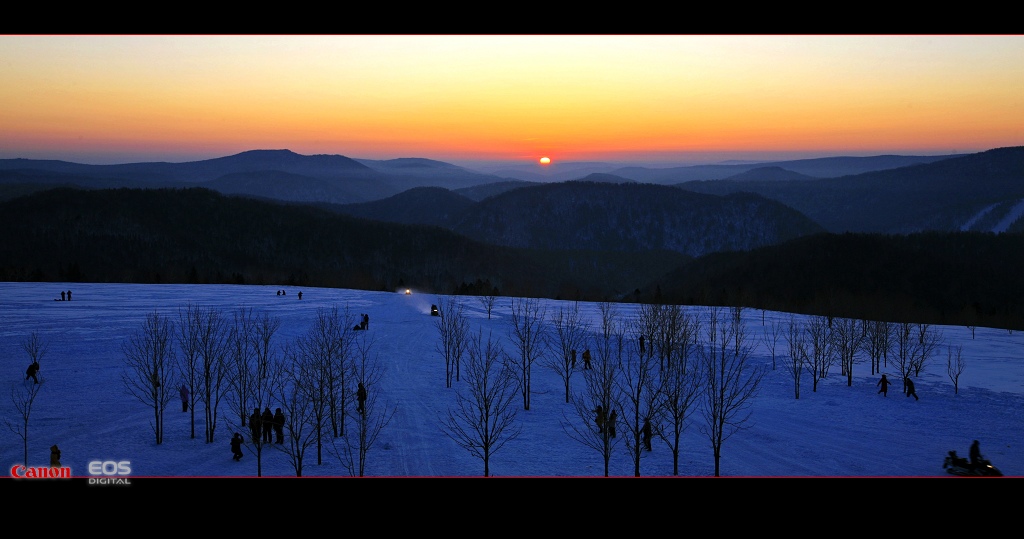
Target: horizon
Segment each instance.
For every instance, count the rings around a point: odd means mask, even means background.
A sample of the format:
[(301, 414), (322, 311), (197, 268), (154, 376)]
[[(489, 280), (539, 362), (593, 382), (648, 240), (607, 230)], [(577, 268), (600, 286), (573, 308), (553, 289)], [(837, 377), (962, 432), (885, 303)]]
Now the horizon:
[(485, 163), (534, 164), (548, 156), (554, 165), (571, 162), (640, 163), (665, 166), (733, 161), (774, 161), (836, 156), (961, 154), (1022, 144), (1024, 99), (1017, 90), (1024, 82), (1024, 36), (1002, 35), (76, 35), (0, 35), (0, 77), (11, 83), (0, 90), (0, 158), (56, 159), (85, 164), (198, 161), (264, 148), (377, 160), (418, 157), (460, 165)]

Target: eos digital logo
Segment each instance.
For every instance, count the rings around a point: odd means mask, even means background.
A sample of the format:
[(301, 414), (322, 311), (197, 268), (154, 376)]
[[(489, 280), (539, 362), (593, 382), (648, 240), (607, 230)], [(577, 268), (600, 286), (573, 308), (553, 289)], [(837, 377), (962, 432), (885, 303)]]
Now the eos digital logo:
[(89, 485), (131, 485), (130, 480), (127, 476), (131, 474), (131, 462), (127, 460), (119, 461), (103, 461), (96, 460), (88, 462), (88, 471), (91, 477), (87, 480)]

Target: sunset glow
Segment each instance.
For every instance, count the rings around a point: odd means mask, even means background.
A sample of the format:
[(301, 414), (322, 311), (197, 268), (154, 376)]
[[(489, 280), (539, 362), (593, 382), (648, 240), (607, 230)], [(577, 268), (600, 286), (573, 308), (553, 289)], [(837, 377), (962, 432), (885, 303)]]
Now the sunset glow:
[(486, 161), (536, 162), (541, 151), (557, 153), (560, 161), (673, 161), (837, 155), (924, 154), (982, 151), (1024, 142), (1024, 36), (862, 36), (484, 35), (22, 36), (0, 37), (0, 158), (40, 158), (92, 163), (199, 160), (255, 149), (288, 149), (301, 154), (335, 154), (368, 159), (421, 157), (451, 162)]

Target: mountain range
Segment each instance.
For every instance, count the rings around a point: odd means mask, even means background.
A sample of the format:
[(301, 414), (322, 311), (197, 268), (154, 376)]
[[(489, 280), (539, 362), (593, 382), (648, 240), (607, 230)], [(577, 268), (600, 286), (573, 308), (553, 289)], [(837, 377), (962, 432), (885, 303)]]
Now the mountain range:
[[(495, 175), (429, 159), (366, 160), (334, 155), (303, 156), (287, 150), (255, 150), (221, 158), (193, 162), (87, 165), (54, 160), (0, 159), (0, 217), (6, 250), (0, 277), (6, 280), (110, 280), (129, 282), (279, 282), (382, 290), (415, 283), (436, 291), (492, 292), (609, 299), (704, 301), (755, 301), (809, 312), (853, 293), (841, 290), (809, 293), (787, 290), (773, 271), (749, 272), (743, 269), (784, 259), (795, 267), (832, 264), (819, 256), (846, 235), (907, 236), (914, 248), (880, 249), (875, 239), (846, 243), (847, 255), (817, 282), (828, 283), (829, 272), (857, 274), (857, 260), (882, 251), (891, 257), (870, 296), (884, 299), (903, 277), (884, 273), (910, 267), (914, 260), (897, 260), (904, 251), (944, 249), (948, 242), (919, 239), (917, 234), (971, 234), (957, 237), (978, 260), (1017, 246), (976, 234), (1019, 234), (1024, 226), (1024, 147), (1008, 147), (969, 155), (852, 157), (662, 168), (624, 167), (609, 163), (563, 163), (543, 177), (510, 167)], [(944, 256), (928, 256), (944, 263), (917, 277), (931, 283), (904, 302), (904, 313), (954, 280), (971, 279), (968, 269), (948, 265)], [(961, 297), (974, 305), (942, 305), (944, 316), (982, 313), (1005, 320), (1015, 308), (987, 289), (983, 298)], [(554, 170), (572, 170), (575, 176), (552, 182)], [(99, 260), (93, 251), (117, 251), (125, 251)], [(329, 246), (329, 254), (316, 252), (318, 243)], [(165, 205), (175, 211), (148, 211)]]

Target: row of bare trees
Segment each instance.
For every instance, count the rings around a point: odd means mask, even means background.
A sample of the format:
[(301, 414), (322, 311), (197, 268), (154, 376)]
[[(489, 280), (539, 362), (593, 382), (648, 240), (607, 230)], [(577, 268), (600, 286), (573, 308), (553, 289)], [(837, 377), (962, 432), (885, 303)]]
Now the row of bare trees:
[[(496, 451), (522, 431), (515, 421), (517, 409), (512, 403), (515, 392), (521, 397), (523, 410), (529, 410), (533, 366), (538, 363), (554, 371), (564, 381), (566, 409), (563, 413), (563, 429), (570, 438), (600, 453), (607, 476), (612, 453), (624, 439), (637, 477), (651, 437), (661, 438), (673, 453), (673, 473), (677, 474), (683, 433), (698, 410), (703, 416), (702, 432), (708, 437), (715, 457), (715, 475), (719, 475), (722, 444), (746, 424), (750, 406), (766, 370), (749, 362), (752, 349), (741, 323), (741, 311), (737, 309), (727, 318), (721, 308), (707, 308), (704, 320), (676, 305), (642, 304), (635, 320), (618, 316), (613, 303), (600, 303), (600, 326), (594, 328), (580, 312), (578, 303), (560, 307), (549, 315), (538, 299), (512, 297), (507, 336), (513, 353), (506, 353), (496, 338), (452, 329), (469, 327), (457, 297), (439, 297), (439, 352), (446, 362), (446, 387), (452, 387), (452, 366), (461, 364), (461, 351), (468, 352), (465, 390), (456, 394), (456, 407), (440, 420), (448, 437), (483, 461), (485, 476), (490, 474), (489, 460)], [(606, 413), (615, 412), (620, 429), (608, 422), (594, 421), (597, 406)], [(579, 350), (591, 351), (590, 368), (576, 361)], [(574, 388), (573, 377), (581, 378)]]
[[(264, 449), (284, 451), (297, 476), (301, 476), (308, 449), (316, 448), (316, 465), (322, 465), (325, 451), (334, 454), (351, 475), (364, 475), (368, 451), (395, 412), (378, 393), (384, 371), (372, 351), (372, 338), (353, 330), (355, 316), (348, 310), (320, 308), (307, 331), (290, 343), (278, 344), (276, 336), (282, 322), (277, 318), (241, 306), (228, 317), (221, 310), (189, 304), (179, 309), (177, 323), (159, 312), (148, 315), (141, 328), (124, 342), (122, 348), (126, 367), (121, 377), (128, 392), (153, 410), (152, 426), (158, 445), (164, 438), (163, 416), (168, 404), (182, 386), (187, 392), (191, 437), (196, 438), (196, 406), (201, 404), (204, 442), (214, 443), (219, 418), (234, 417), (238, 430), (251, 433), (246, 442), (256, 459), (257, 476), (262, 476)], [(256, 430), (246, 428), (250, 410), (268, 409), (272, 406), (280, 407), (285, 417), (283, 443), (265, 442)], [(357, 384), (367, 387), (367, 399), (361, 412), (353, 403)], [(353, 436), (346, 435), (347, 424), (355, 426)], [(220, 411), (225, 402), (230, 412)]]
[[(943, 341), (942, 331), (929, 324), (904, 322), (898, 323), (830, 317), (821, 315), (803, 318), (803, 323), (791, 314), (787, 325), (775, 322), (765, 331), (764, 341), (772, 352), (774, 366), (775, 347), (781, 333), (789, 348), (789, 356), (786, 366), (794, 381), (794, 397), (799, 400), (802, 374), (810, 374), (812, 381), (812, 391), (817, 391), (819, 383), (828, 376), (832, 367), (838, 363), (848, 386), (852, 386), (854, 367), (859, 355), (866, 354), (870, 362), (871, 375), (891, 366), (903, 380), (920, 375), (926, 364), (937, 352)], [(949, 361), (951, 378), (958, 377), (963, 369), (962, 357), (951, 349)]]

